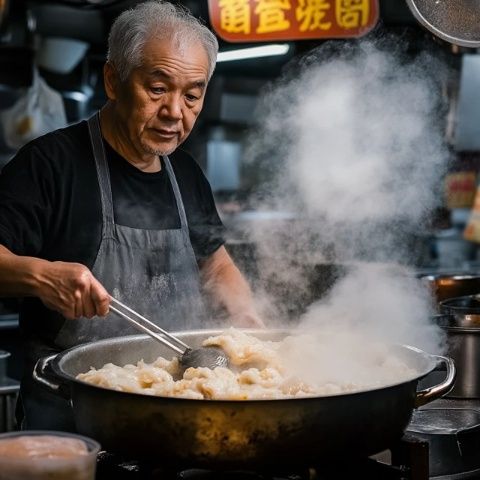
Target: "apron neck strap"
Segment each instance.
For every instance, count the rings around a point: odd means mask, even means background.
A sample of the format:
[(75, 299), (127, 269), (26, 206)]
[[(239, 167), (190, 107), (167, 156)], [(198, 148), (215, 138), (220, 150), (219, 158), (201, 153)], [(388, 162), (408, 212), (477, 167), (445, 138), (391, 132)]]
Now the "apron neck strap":
[(99, 113), (98, 112), (88, 119), (88, 127), (92, 145), (98, 180), (100, 189), (103, 221), (103, 237), (113, 237), (114, 213), (109, 170), (102, 138)]
[(185, 209), (180, 190), (170, 160), (165, 154), (162, 158), (164, 163), (172, 186), (179, 215), (182, 229), (183, 230), (188, 232), (188, 223)]

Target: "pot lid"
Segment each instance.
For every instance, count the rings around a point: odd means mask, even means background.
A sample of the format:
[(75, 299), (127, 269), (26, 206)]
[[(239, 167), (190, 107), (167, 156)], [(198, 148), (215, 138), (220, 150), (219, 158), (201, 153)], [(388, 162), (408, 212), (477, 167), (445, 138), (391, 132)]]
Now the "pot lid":
[(474, 48), (480, 47), (480, 2), (476, 0), (407, 0), (408, 5), (413, 14), (420, 23), (438, 37), (450, 43), (457, 45)]

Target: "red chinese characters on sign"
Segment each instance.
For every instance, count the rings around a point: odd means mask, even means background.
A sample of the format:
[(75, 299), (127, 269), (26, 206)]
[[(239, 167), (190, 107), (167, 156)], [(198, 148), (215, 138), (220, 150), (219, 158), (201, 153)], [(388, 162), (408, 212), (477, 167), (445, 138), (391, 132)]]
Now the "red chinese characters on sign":
[(218, 36), (229, 42), (241, 42), (322, 38), (344, 38), (361, 36), (371, 30), (378, 20), (378, 0), (209, 0), (209, 11), (211, 24)]

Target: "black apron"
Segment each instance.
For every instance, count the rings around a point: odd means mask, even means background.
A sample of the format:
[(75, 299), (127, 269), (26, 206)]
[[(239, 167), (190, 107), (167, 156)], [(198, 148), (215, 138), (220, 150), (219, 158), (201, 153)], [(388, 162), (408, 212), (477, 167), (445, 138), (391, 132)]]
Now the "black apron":
[[(115, 224), (109, 170), (102, 140), (98, 112), (88, 122), (101, 196), (103, 223), (101, 243), (92, 270), (93, 275), (98, 279), (111, 295), (133, 308), (163, 328), (173, 331), (205, 327), (206, 315), (200, 292), (199, 270), (190, 240), (187, 219), (180, 191), (168, 156), (163, 156), (163, 164), (172, 186), (180, 219), (180, 229), (158, 230), (137, 229)], [(33, 367), (39, 357), (83, 343), (100, 339), (139, 333), (128, 322), (111, 312), (106, 318), (65, 320), (53, 341), (54, 348), (39, 340), (31, 340), (27, 346), (26, 376), (22, 381), (20, 396), (24, 417), (21, 423), (22, 429), (44, 429), (75, 430), (71, 407), (68, 402), (48, 392), (30, 378)]]

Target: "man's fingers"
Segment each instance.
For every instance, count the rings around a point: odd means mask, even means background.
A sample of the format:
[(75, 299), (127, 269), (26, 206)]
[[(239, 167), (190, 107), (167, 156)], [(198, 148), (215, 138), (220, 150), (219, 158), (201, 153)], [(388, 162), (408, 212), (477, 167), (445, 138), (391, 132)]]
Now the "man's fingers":
[(73, 319), (77, 318), (75, 312), (75, 307), (73, 306), (67, 310), (56, 310), (60, 313), (66, 318), (70, 320), (75, 320)]
[(96, 315), (104, 316), (108, 311), (108, 302), (109, 298), (108, 294), (101, 284), (95, 278), (90, 271), (85, 270), (77, 280), (78, 284), (74, 294), (75, 303), (74, 312), (74, 318), (85, 317), (90, 319)]
[(73, 313), (73, 318), (78, 318), (82, 316), (83, 316), (83, 305), (82, 294), (80, 290), (76, 290), (74, 293), (73, 298), (73, 303), (72, 307)]
[(248, 318), (247, 316), (246, 322), (248, 322), (248, 326), (250, 327), (261, 328), (265, 328), (266, 326), (262, 319), (256, 316), (249, 316)]
[(108, 314), (109, 310), (110, 302), (110, 296), (100, 282), (94, 278), (92, 278), (91, 291), (91, 297), (95, 310), (96, 315), (100, 316), (104, 316)]
[(260, 328), (266, 328), (266, 325), (262, 319), (258, 317), (256, 317), (254, 321), (254, 325), (253, 326)]
[(237, 327), (246, 328), (265, 328), (266, 326), (262, 319), (255, 313), (247, 312), (243, 312), (238, 314), (237, 314), (231, 318), (232, 324)]
[(86, 318), (91, 318), (96, 315), (96, 308), (94, 303), (92, 299), (91, 290), (90, 291), (86, 293), (83, 297), (83, 316), (88, 317)]

